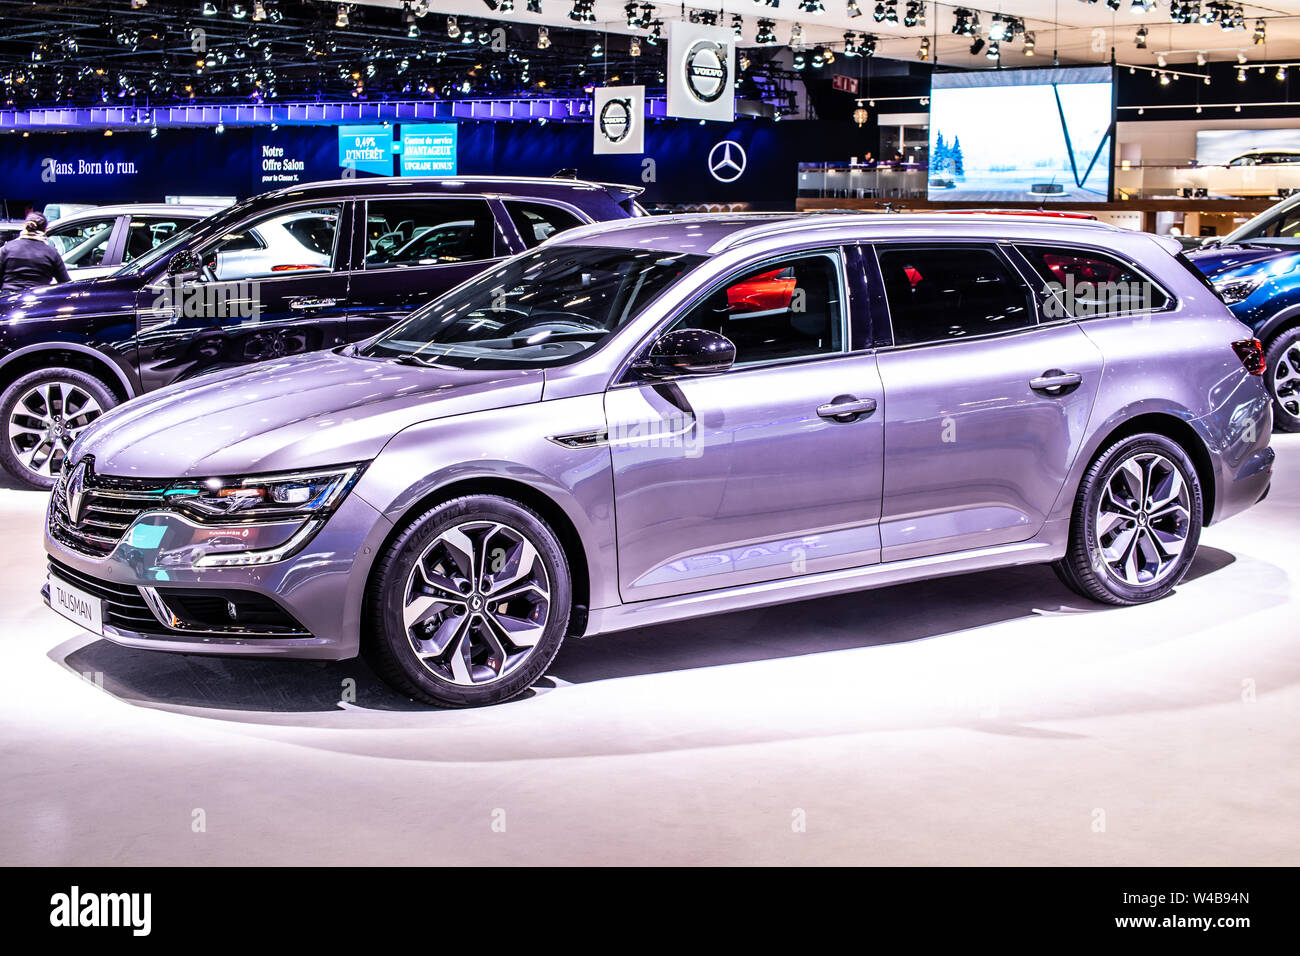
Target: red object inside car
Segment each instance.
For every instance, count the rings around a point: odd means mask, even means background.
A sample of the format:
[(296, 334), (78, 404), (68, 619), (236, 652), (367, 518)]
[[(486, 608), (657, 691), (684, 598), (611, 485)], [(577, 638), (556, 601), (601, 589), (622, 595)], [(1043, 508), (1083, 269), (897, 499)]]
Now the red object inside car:
[(757, 275), (728, 287), (727, 296), (729, 311), (733, 313), (746, 313), (789, 310), (796, 285), (796, 280), (791, 270), (786, 268)]

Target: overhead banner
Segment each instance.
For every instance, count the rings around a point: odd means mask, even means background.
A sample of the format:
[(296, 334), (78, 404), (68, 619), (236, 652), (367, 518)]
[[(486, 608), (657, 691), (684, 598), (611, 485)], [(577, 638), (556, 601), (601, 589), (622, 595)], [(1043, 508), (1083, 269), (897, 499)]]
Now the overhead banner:
[(667, 96), (667, 115), (683, 118), (728, 121), (734, 120), (736, 57), (734, 44), (736, 37), (731, 28), (706, 26), (685, 21), (669, 21)]
[(454, 122), (445, 124), (401, 125), (400, 175), (405, 176), (455, 176), (457, 172), (457, 126)]
[(645, 98), (643, 86), (615, 86), (595, 88), (593, 106), (594, 124), (594, 154), (639, 154), (644, 152), (645, 118)]
[(389, 176), (393, 174), (393, 150), (392, 127), (383, 125), (349, 125), (338, 127), (339, 165), (344, 169)]

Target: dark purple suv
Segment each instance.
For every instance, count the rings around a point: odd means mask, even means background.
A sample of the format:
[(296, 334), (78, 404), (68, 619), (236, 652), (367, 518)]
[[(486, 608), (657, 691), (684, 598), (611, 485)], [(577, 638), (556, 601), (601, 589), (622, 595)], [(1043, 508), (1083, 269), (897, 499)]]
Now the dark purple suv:
[(37, 288), (0, 300), (0, 415), (5, 428), (0, 464), (21, 483), (34, 488), (51, 488), (75, 435), (110, 408), (131, 397), (215, 369), (331, 347), (368, 337), (503, 258), (530, 249), (551, 235), (576, 225), (640, 215), (639, 188), (566, 179), (460, 177), (453, 179), (353, 179), (297, 186), (251, 198), (176, 234), (109, 277)]

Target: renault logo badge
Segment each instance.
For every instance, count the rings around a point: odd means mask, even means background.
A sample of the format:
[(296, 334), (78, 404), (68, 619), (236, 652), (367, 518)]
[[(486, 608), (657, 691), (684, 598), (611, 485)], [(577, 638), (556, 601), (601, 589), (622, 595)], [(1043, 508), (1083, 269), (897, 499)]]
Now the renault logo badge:
[(720, 99), (728, 88), (728, 52), (726, 46), (711, 40), (697, 40), (688, 50), (684, 58), (684, 77), (687, 90), (700, 102), (713, 103)]
[(72, 471), (68, 481), (66, 493), (67, 507), (70, 520), (74, 526), (79, 527), (81, 520), (81, 509), (83, 504), (85, 479), (87, 470), (87, 462), (83, 460)]

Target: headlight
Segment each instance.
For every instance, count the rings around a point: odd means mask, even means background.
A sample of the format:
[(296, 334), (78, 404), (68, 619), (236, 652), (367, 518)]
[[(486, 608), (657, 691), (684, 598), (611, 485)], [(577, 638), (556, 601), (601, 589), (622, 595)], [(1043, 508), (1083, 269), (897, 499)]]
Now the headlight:
[(281, 521), (327, 514), (345, 497), (361, 474), (363, 465), (349, 465), (328, 469), (247, 477), (211, 478), (191, 483), (182, 481), (171, 484), (163, 493), (169, 506), (200, 521)]
[(1243, 276), (1231, 276), (1213, 281), (1213, 286), (1225, 303), (1231, 305), (1241, 302), (1248, 298), (1270, 275), (1266, 272), (1259, 272)]

